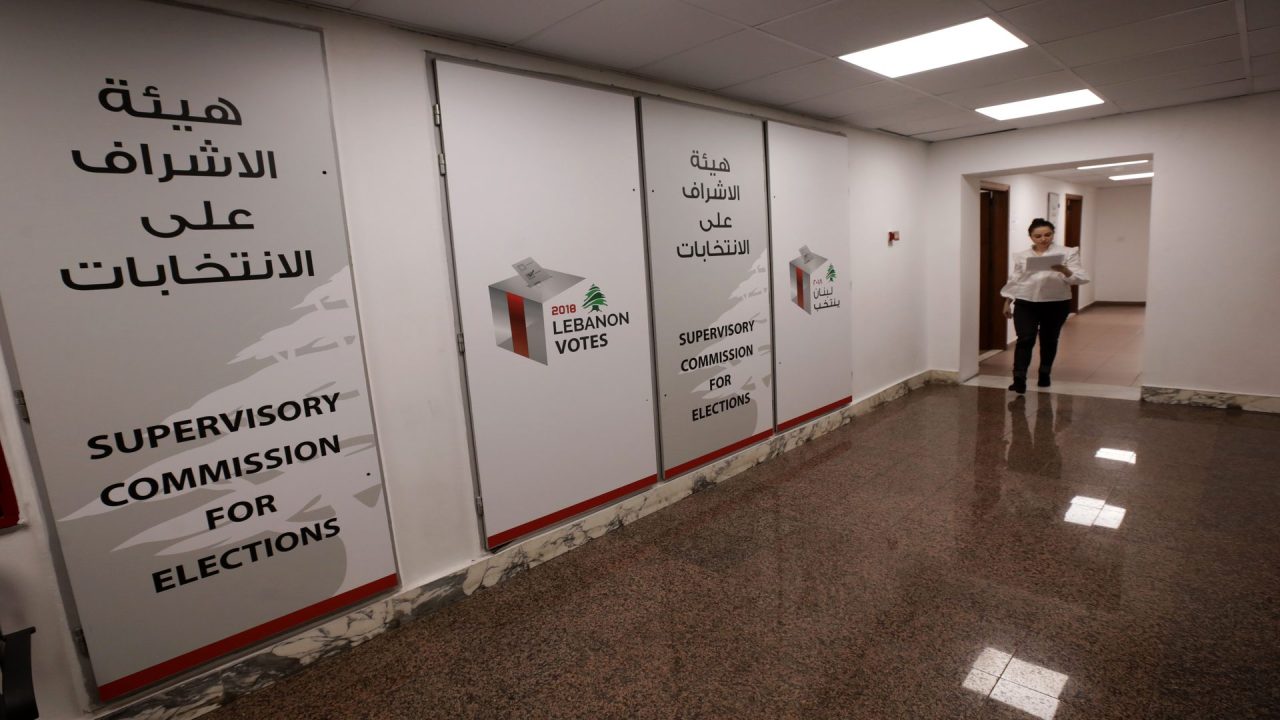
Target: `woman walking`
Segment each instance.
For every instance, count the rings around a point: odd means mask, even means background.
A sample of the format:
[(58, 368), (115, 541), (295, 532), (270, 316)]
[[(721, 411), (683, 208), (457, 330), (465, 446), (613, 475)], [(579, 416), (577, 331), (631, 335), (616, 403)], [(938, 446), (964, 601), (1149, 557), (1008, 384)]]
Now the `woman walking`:
[[(1039, 387), (1049, 387), (1051, 370), (1056, 355), (1060, 331), (1070, 312), (1071, 286), (1086, 284), (1090, 281), (1080, 264), (1078, 249), (1065, 248), (1054, 243), (1055, 227), (1051, 222), (1037, 217), (1028, 227), (1032, 248), (1015, 253), (1009, 280), (1000, 291), (1005, 299), (1004, 312), (1005, 318), (1013, 318), (1017, 337), (1013, 371), (1013, 382), (1007, 389), (1025, 394), (1027, 373), (1038, 332), (1040, 341)], [(1046, 270), (1027, 270), (1028, 258), (1046, 255), (1063, 257), (1062, 261)]]

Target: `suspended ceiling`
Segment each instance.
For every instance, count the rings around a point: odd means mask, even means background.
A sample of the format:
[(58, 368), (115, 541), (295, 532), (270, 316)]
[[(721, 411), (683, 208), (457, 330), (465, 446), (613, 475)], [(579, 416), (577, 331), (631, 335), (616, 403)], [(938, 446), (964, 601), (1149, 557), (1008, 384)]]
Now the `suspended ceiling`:
[[(827, 120), (934, 141), (1270, 91), (1280, 90), (1280, 0), (381, 0), (309, 0), (429, 32), (470, 39), (638, 75)], [(1028, 44), (1024, 49), (891, 80), (840, 61), (841, 55), (980, 18), (989, 16)], [(1106, 100), (1102, 105), (1009, 121), (996, 121), (975, 112), (974, 108), (1087, 88)]]

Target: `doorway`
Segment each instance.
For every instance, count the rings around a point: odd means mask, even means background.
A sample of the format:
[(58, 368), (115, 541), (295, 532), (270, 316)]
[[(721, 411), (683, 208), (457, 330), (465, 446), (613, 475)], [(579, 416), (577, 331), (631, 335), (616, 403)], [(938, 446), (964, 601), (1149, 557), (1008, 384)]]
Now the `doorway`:
[(981, 353), (1005, 351), (1008, 342), (1007, 321), (1003, 314), (1003, 304), (999, 293), (1008, 276), (1009, 186), (996, 183), (982, 182), (980, 192), (980, 244), (981, 248), (980, 269), (981, 300), (980, 305), (979, 349)]
[[(977, 217), (966, 213), (977, 237), (971, 251), (977, 255), (976, 291), (967, 331), (976, 366), (965, 384), (1004, 389), (1012, 372), (1014, 328), (1002, 315), (1003, 299), (999, 293), (1017, 252), (1027, 248), (1025, 230), (1035, 218), (1047, 217), (1057, 224), (1058, 244), (1080, 253), (1081, 265), (1091, 282), (1071, 288), (1070, 318), (1063, 328), (1057, 358), (1053, 364), (1051, 393), (1137, 399), (1142, 385), (1143, 330), (1145, 311), (1151, 180), (1112, 180), (1117, 164), (1155, 166), (1152, 155), (1086, 159), (1077, 162), (969, 176), (979, 205)], [(1029, 366), (1033, 373), (1039, 369), (1038, 341)]]

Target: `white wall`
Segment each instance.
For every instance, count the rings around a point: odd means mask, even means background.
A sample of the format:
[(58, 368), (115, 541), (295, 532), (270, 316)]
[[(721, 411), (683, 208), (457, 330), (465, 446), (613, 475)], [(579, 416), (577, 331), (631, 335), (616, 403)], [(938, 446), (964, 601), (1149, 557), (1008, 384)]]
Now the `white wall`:
[[(849, 131), (852, 259), (854, 268), (853, 355), (854, 399), (862, 399), (893, 383), (927, 369), (923, 326), (926, 310), (924, 289), (919, 281), (930, 248), (916, 195), (924, 183), (926, 148), (925, 144), (889, 136)], [(890, 247), (887, 238), (889, 230), (899, 230), (901, 240)]]
[[(406, 588), (423, 584), (468, 565), (484, 554), (476, 520), (443, 214), (443, 183), (436, 170), (436, 147), (425, 52), (429, 52), (618, 87), (824, 129), (843, 129), (784, 113), (618, 74), (417, 34), (335, 12), (257, 0), (201, 0), (206, 6), (323, 29), (353, 266), (375, 415), (400, 574)], [(925, 298), (919, 279), (929, 251), (917, 193), (925, 184), (926, 147), (920, 142), (851, 130), (849, 140), (854, 308), (854, 373), (852, 393), (857, 400), (926, 369)], [(1, 402), (0, 431), (15, 477), (16, 488), (27, 525), (0, 535), (0, 619), (5, 627), (38, 626), (34, 650), (41, 716), (52, 720), (82, 717), (90, 704), (64, 612), (49, 544), (49, 524), (40, 509), (34, 476), (12, 403)], [(900, 230), (903, 240), (896, 248), (886, 246), (887, 231)]]
[(1100, 189), (1097, 194), (1097, 259), (1094, 283), (1097, 300), (1117, 302), (1146, 302), (1151, 198), (1152, 194), (1150, 184)]
[[(1096, 248), (1095, 238), (1096, 202), (1093, 188), (1035, 174), (1025, 173), (980, 178), (984, 180), (1009, 185), (1008, 267), (1013, 268), (1013, 254), (1031, 247), (1027, 229), (1033, 219), (1040, 218), (1048, 219), (1048, 192), (1058, 193), (1060, 206), (1056, 228), (1055, 243), (1064, 244), (1067, 231), (1066, 194), (1080, 195), (1083, 199), (1083, 213), (1080, 238), (1081, 264), (1092, 279), (1095, 264)], [(1091, 283), (1080, 287), (1079, 306), (1082, 310), (1094, 301), (1094, 289)], [(1006, 336), (1011, 344), (1017, 338), (1012, 320), (1008, 320)]]
[(1274, 309), (1280, 306), (1280, 285), (1274, 281), (1280, 262), (1280, 243), (1276, 243), (1272, 208), (1276, 187), (1280, 185), (1280, 143), (1276, 142), (1276, 117), (1280, 116), (1280, 92), (1096, 119), (934, 144), (929, 148), (928, 183), (923, 202), (930, 212), (928, 355), (931, 368), (959, 371), (963, 378), (976, 374), (978, 293), (977, 177), (1005, 167), (1031, 168), (1086, 159), (1152, 153), (1159, 169), (1152, 186), (1149, 269), (1143, 376), (1146, 385), (1224, 392), (1280, 396), (1280, 373), (1275, 373), (1274, 358), (1280, 355), (1280, 334), (1256, 331), (1274, 326)]

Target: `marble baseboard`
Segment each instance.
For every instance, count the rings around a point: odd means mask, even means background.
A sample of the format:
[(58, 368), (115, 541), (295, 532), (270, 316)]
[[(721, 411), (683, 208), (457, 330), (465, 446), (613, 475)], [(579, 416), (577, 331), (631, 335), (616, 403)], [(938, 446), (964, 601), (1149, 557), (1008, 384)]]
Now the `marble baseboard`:
[(1175, 388), (1167, 388), (1144, 385), (1141, 389), (1141, 399), (1145, 402), (1168, 404), (1178, 404), (1225, 409), (1235, 409), (1254, 412), (1273, 413), (1280, 413), (1280, 397), (1274, 396), (1239, 394)]
[(924, 372), (890, 386), (873, 395), (713, 463), (664, 482), (644, 492), (483, 557), (465, 569), (415, 588), (404, 590), (312, 628), (300, 632), (214, 670), (208, 671), (117, 709), (98, 711), (100, 720), (192, 720), (246, 694), (259, 690), (321, 659), (345, 651), (417, 617), (428, 614), (527, 570), (698, 492), (704, 490), (834, 430), (927, 384), (957, 384), (958, 373), (932, 370)]

